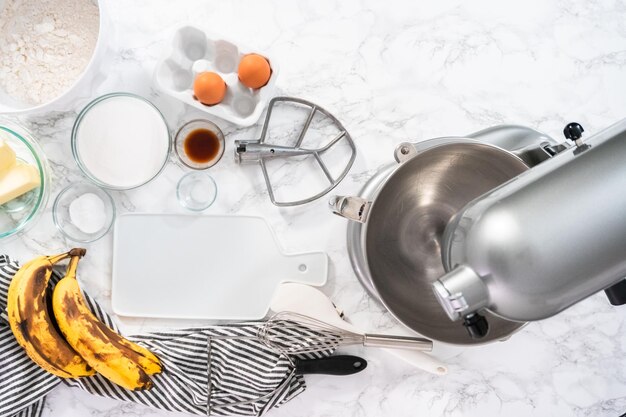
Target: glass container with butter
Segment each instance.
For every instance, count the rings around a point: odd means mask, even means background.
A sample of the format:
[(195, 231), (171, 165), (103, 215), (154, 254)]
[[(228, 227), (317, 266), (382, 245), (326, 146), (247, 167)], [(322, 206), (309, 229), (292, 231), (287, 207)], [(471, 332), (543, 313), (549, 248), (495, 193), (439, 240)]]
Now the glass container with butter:
[(9, 237), (23, 231), (37, 219), (47, 201), (49, 190), (49, 174), (46, 160), (40, 147), (36, 141), (25, 128), (17, 124), (0, 119), (0, 239)]

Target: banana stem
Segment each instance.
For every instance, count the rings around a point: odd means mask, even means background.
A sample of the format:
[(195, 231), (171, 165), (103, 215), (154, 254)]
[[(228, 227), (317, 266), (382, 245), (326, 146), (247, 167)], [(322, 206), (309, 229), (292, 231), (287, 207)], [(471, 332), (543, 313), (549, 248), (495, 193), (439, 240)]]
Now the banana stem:
[(73, 255), (75, 256), (71, 256), (71, 258), (64, 278), (72, 279), (76, 279), (76, 272), (78, 265), (78, 263), (82, 256), (80, 255)]
[(55, 264), (69, 257), (70, 257), (69, 251), (65, 253), (61, 254), (47, 257), (47, 259), (51, 264)]
[(79, 258), (85, 255), (86, 251), (85, 249), (79, 248), (75, 248), (65, 253), (60, 254), (47, 257), (47, 259), (51, 264), (55, 264), (69, 257), (74, 256), (78, 256)]

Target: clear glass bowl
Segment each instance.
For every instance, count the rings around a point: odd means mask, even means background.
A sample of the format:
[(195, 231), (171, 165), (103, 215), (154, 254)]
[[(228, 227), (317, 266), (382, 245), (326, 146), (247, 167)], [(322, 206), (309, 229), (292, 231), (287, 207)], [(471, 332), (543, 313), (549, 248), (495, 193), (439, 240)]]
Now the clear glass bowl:
[[(71, 137), (71, 143), (72, 153), (75, 161), (82, 172), (87, 178), (95, 184), (103, 188), (120, 191), (134, 189), (146, 184), (156, 178), (163, 170), (169, 158), (171, 150), (171, 135), (165, 118), (158, 108), (148, 100), (140, 96), (131, 93), (121, 92), (117, 92), (104, 95), (97, 98), (92, 101), (79, 113), (73, 126)], [(158, 169), (155, 168), (152, 173), (136, 183), (121, 185), (108, 183), (95, 175), (91, 172), (84, 162), (81, 156), (81, 146), (82, 140), (78, 139), (81, 123), (91, 110), (104, 101), (118, 97), (125, 97), (138, 100), (147, 104), (153, 108), (159, 115), (167, 131), (167, 150), (163, 152), (163, 159), (159, 163)], [(119, 170), (124, 170), (128, 172), (134, 168), (129, 162), (128, 166), (120, 166)], [(118, 172), (118, 177), (123, 176), (125, 172)], [(122, 129), (121, 132), (125, 132), (129, 129)]]
[(182, 177), (178, 183), (177, 188), (177, 197), (180, 204), (187, 209), (194, 211), (201, 211), (206, 209), (212, 205), (216, 198), (217, 194), (217, 186), (213, 178), (209, 175), (203, 172), (190, 172)]
[[(222, 131), (216, 124), (207, 120), (197, 119), (188, 122), (181, 126), (175, 136), (175, 150), (181, 162), (188, 167), (193, 169), (200, 170), (207, 169), (213, 166), (219, 162), (224, 154), (225, 146), (225, 139)], [(184, 148), (184, 144), (185, 140), (190, 133), (198, 129), (205, 129), (215, 133), (220, 144), (220, 149), (215, 157), (205, 163), (199, 163), (191, 160), (187, 155)]]
[[(103, 189), (95, 185), (85, 182), (72, 183), (60, 192), (55, 199), (52, 212), (54, 223), (61, 233), (71, 240), (82, 243), (88, 243), (93, 242), (103, 237), (110, 231), (116, 215), (115, 205), (112, 197)], [(89, 194), (96, 195), (95, 204), (93, 198), (84, 199), (72, 205), (78, 199)]]
[(16, 124), (0, 119), (0, 135), (11, 148), (15, 151), (17, 160), (34, 165), (38, 168), (40, 179), (40, 185), (36, 188), (21, 196), (0, 206), (0, 239), (4, 239), (26, 230), (38, 219), (48, 200), (50, 175), (46, 159), (39, 145), (25, 128)]

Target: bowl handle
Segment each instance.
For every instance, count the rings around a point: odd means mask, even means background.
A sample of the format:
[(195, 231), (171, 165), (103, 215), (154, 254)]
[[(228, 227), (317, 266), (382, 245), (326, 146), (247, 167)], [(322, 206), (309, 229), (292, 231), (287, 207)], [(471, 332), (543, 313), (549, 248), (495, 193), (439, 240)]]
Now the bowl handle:
[(401, 164), (417, 155), (417, 150), (414, 144), (407, 142), (403, 142), (397, 146), (394, 152), (394, 157), (397, 162)]
[(346, 196), (334, 196), (329, 200), (329, 204), (333, 213), (350, 220), (362, 223), (366, 223), (371, 205), (371, 202), (360, 197)]

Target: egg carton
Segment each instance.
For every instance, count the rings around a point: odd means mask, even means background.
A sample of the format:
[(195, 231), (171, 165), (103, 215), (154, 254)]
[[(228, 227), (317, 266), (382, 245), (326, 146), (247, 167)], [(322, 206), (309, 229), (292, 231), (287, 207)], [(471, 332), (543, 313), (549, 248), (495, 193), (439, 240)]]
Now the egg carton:
[[(212, 37), (202, 29), (192, 26), (184, 26), (177, 29), (163, 58), (157, 64), (155, 72), (155, 83), (159, 89), (169, 95), (205, 112), (241, 126), (251, 126), (258, 120), (267, 104), (274, 94), (278, 68), (276, 61), (264, 53), (244, 47), (223, 39)], [(268, 83), (260, 89), (251, 89), (245, 86), (239, 81), (237, 72), (240, 59), (248, 53), (258, 53), (269, 60), (272, 71)], [(194, 98), (193, 83), (197, 75), (206, 71), (218, 72), (228, 86), (223, 101), (213, 106), (204, 105)]]

